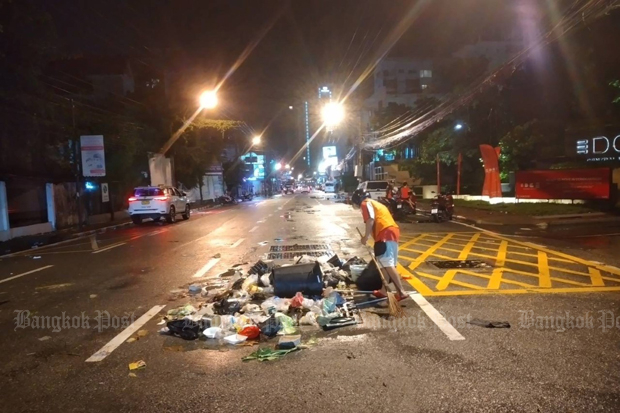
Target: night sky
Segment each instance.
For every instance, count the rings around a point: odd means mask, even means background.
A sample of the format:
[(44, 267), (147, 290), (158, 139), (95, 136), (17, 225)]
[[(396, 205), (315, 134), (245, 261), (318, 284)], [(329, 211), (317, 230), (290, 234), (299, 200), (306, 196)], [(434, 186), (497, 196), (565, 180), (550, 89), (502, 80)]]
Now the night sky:
[[(162, 1), (142, 0), (120, 1), (98, 0), (56, 0), (43, 5), (55, 20), (63, 55), (125, 55), (134, 59), (134, 70), (137, 75), (149, 76), (166, 70), (180, 78), (179, 92), (189, 98), (220, 81), (246, 48), (256, 45), (247, 58), (223, 84), (220, 94), (228, 117), (244, 120), (257, 131), (270, 124), (269, 134), (285, 134), (287, 118), (279, 115), (286, 108), (316, 94), (316, 88), (323, 83), (350, 86), (381, 50), (381, 44), (407, 11), (416, 8), (415, 19), (390, 53), (394, 56), (445, 57), (464, 44), (470, 43), (515, 19), (507, 16), (500, 0), (311, 0), (307, 1), (245, 0), (212, 0)], [(526, 0), (511, 2), (533, 10), (544, 8), (545, 1)], [(364, 83), (353, 98), (363, 98), (372, 92)]]

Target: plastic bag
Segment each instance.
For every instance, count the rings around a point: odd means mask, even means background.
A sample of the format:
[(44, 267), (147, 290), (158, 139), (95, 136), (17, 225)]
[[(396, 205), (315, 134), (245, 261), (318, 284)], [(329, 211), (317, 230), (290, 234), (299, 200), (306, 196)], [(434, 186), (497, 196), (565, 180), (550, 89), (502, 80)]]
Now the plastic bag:
[(181, 338), (185, 340), (192, 340), (197, 339), (200, 331), (200, 324), (191, 320), (187, 319), (182, 319), (178, 320), (174, 320), (167, 323), (167, 328), (169, 329), (169, 333)]
[(262, 311), (259, 305), (255, 304), (248, 304), (250, 303), (243, 305), (242, 311), (245, 313), (250, 313)]
[(241, 331), (244, 327), (250, 324), (251, 324), (251, 320), (248, 316), (242, 315), (236, 319), (234, 325), (233, 325), (237, 332)]
[(257, 326), (253, 325), (250, 325), (246, 326), (240, 331), (237, 334), (245, 336), (249, 339), (254, 339), (259, 337), (261, 331), (260, 330)]
[(276, 313), (275, 316), (280, 322), (282, 326), (281, 330), (278, 332), (285, 335), (293, 334), (297, 331), (294, 324), (295, 324), (294, 320), (290, 317), (282, 313)]
[(260, 282), (261, 282), (263, 287), (267, 287), (271, 286), (270, 275), (271, 274), (265, 274), (260, 277)]
[(316, 326), (317, 324), (316, 317), (315, 313), (314, 313), (310, 311), (299, 319), (300, 326), (301, 325), (311, 325)]
[(236, 321), (235, 317), (231, 316), (222, 316), (221, 318), (221, 322), (220, 327), (221, 327), (223, 331), (228, 331), (234, 329), (234, 325)]
[(336, 305), (335, 298), (329, 297), (324, 299), (323, 299), (321, 304), (322, 312), (323, 315), (334, 313), (336, 309)]
[(282, 326), (279, 320), (274, 316), (272, 316), (259, 325), (261, 333), (268, 337), (273, 337), (277, 335)]
[(244, 281), (241, 288), (245, 291), (249, 291), (250, 287), (254, 285), (257, 285), (258, 281), (258, 277), (257, 273), (252, 275), (248, 276)]
[(224, 339), (227, 343), (232, 344), (239, 344), (247, 340), (247, 336), (245, 336), (237, 334), (235, 334), (228, 336), (224, 337)]
[(261, 305), (261, 309), (268, 315), (272, 309), (278, 312), (288, 312), (289, 307), (290, 303), (290, 300), (277, 297), (271, 297), (263, 302)]
[(299, 308), (303, 306), (304, 297), (303, 296), (301, 292), (297, 292), (293, 298), (292, 298), (290, 303), (290, 307), (295, 308)]
[(309, 310), (314, 306), (316, 305), (315, 301), (311, 299), (304, 298), (302, 303), (302, 307)]

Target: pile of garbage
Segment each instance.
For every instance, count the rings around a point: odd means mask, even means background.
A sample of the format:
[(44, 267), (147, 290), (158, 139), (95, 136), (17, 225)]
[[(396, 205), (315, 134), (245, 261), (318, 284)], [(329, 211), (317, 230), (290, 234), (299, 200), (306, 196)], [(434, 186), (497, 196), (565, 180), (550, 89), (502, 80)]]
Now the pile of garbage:
[(244, 272), (243, 265), (237, 265), (215, 279), (199, 284), (191, 284), (186, 291), (193, 302), (168, 311), (162, 322), (166, 324), (159, 333), (172, 335), (187, 340), (217, 340), (223, 345), (248, 345), (279, 337), (275, 353), (262, 349), (250, 359), (269, 360), (301, 347), (301, 330), (328, 330), (355, 325), (362, 322), (359, 311), (359, 305), (352, 300), (350, 287), (368, 266), (364, 260), (355, 257), (344, 262), (336, 254), (328, 259), (303, 256), (296, 258), (294, 264), (274, 265), (273, 261), (258, 261)]

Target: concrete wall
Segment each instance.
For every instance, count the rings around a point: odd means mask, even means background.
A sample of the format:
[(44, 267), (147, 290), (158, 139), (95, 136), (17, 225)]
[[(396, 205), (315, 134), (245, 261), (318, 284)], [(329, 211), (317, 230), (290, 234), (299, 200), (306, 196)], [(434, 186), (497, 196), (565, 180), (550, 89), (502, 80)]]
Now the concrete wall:
[[(57, 230), (79, 225), (78, 210), (78, 204), (76, 196), (76, 183), (62, 183), (53, 185), (53, 193), (55, 216), (55, 226)], [(85, 216), (85, 211), (82, 209), (82, 216)]]

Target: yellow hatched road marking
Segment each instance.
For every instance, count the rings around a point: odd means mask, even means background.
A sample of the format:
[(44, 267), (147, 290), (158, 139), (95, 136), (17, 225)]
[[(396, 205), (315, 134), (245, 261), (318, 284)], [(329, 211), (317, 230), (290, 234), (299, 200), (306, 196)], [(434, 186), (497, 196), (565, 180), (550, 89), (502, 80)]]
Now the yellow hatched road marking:
[(449, 240), (452, 236), (452, 234), (448, 234), (440, 241), (433, 246), (428, 249), (413, 261), (408, 267), (411, 270), (413, 270), (419, 266), (423, 262), (438, 249), (440, 248), (443, 243)]
[(425, 284), (412, 273), (399, 263), (397, 265), (397, 269), (400, 275), (409, 282), (412, 286), (414, 288), (421, 294), (425, 296), (432, 295), (433, 291)]
[[(482, 290), (485, 288), (476, 285), (458, 281), (456, 280), (452, 280), (451, 283), (452, 284), (476, 290)], [(439, 281), (441, 281), (442, 277), (437, 276), (422, 272), (418, 271), (418, 275), (431, 279)]]
[[(595, 286), (604, 286), (603, 278), (601, 275), (600, 270), (590, 267), (589, 270), (592, 285)], [(609, 279), (606, 276), (605, 279)]]
[(544, 251), (538, 251), (538, 258), (539, 280), (539, 287), (544, 288), (551, 288), (551, 281), (550, 272), (548, 264), (547, 255)]

